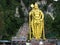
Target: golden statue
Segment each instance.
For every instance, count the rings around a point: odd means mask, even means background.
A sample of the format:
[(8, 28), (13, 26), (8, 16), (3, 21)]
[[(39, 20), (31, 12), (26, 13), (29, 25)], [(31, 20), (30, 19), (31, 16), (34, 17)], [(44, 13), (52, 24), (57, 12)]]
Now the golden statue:
[(34, 38), (35, 37), (38, 41), (43, 35), (43, 39), (45, 39), (44, 28), (44, 15), (42, 11), (38, 8), (38, 4), (36, 2), (33, 6), (33, 4), (31, 5), (32, 9), (29, 13), (29, 23), (30, 35), (30, 39), (33, 37), (31, 36), (32, 34)]

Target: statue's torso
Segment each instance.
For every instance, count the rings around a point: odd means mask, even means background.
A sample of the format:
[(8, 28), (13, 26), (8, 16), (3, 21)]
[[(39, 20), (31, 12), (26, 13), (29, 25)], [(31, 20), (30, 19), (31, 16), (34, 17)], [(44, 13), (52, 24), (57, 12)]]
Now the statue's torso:
[(32, 19), (35, 23), (40, 23), (41, 15), (39, 10), (33, 10)]

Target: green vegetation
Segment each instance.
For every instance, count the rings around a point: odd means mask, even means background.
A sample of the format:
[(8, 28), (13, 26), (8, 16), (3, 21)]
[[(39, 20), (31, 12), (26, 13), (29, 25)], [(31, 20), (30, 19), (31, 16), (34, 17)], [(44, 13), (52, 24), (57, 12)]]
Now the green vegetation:
[(18, 17), (15, 17), (15, 14), (16, 6), (20, 6), (19, 9), (19, 13), (23, 13), (21, 9), (21, 6), (18, 4), (20, 3), (14, 0), (10, 1), (12, 0), (1, 0), (0, 3), (1, 1), (0, 6), (0, 35), (1, 35), (0, 39), (11, 39), (12, 36), (15, 36), (16, 33), (20, 27), (23, 23), (24, 22), (24, 18), (21, 18), (25, 16), (23, 14), (19, 14), (22, 16)]

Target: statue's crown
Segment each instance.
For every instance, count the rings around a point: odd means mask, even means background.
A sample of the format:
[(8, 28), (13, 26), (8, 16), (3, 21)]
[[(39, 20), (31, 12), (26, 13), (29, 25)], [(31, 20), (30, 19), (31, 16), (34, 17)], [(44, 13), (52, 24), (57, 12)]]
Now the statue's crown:
[(38, 8), (38, 4), (36, 2), (34, 6), (37, 6)]

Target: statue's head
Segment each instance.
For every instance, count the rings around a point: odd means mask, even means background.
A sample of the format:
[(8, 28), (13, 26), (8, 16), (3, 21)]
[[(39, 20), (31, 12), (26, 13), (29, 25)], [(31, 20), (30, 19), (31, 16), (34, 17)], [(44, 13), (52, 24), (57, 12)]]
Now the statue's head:
[(36, 3), (35, 2), (34, 8), (38, 8), (38, 4)]

